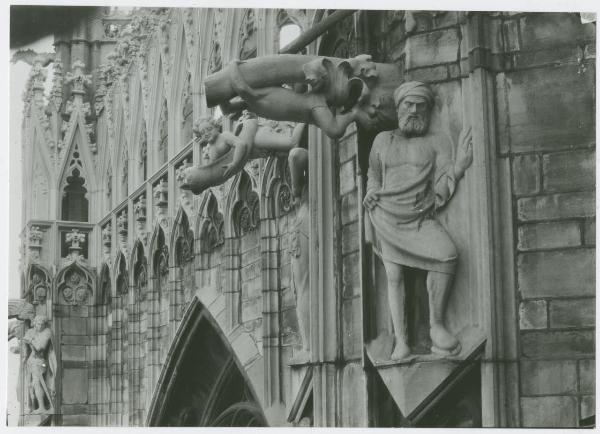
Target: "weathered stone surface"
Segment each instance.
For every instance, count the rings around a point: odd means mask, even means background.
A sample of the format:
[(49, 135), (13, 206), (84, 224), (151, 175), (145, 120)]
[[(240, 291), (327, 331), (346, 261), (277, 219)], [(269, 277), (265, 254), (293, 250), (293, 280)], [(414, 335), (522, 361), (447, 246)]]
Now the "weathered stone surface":
[(581, 192), (577, 193), (565, 193), (524, 198), (519, 199), (517, 203), (519, 219), (523, 221), (579, 217), (591, 217), (595, 215), (595, 196), (593, 192)]
[(342, 228), (342, 254), (346, 254), (359, 249), (360, 243), (360, 238), (358, 222), (355, 222), (350, 224), (346, 225)]
[(546, 154), (543, 158), (544, 190), (550, 192), (571, 191), (575, 190), (588, 189), (593, 190), (595, 186), (595, 150), (586, 150), (582, 150), (556, 153)]
[(363, 346), (362, 343), (361, 321), (362, 315), (362, 305), (360, 296), (355, 298), (343, 301), (342, 316), (343, 314), (343, 341), (344, 355), (346, 359), (357, 358), (361, 356)]
[(436, 66), (414, 69), (407, 71), (406, 76), (407, 80), (416, 80), (426, 82), (428, 83), (438, 81), (444, 80), (448, 78), (448, 68), (445, 64)]
[(533, 300), (531, 301), (525, 301), (520, 303), (519, 311), (520, 327), (522, 330), (535, 329), (543, 329), (547, 328), (547, 304), (545, 300)]
[(518, 230), (518, 246), (519, 250), (527, 250), (544, 249), (560, 247), (572, 247), (581, 245), (580, 224), (576, 221), (564, 221), (560, 222), (553, 222), (534, 224), (521, 225)]
[(357, 191), (347, 194), (342, 197), (341, 204), (341, 223), (345, 224), (359, 220), (358, 219), (358, 202)]
[(593, 249), (572, 249), (561, 251), (550, 251), (519, 253), (518, 258), (518, 287), (522, 294), (523, 298), (535, 298), (548, 296), (555, 297), (564, 297), (576, 295), (591, 295), (595, 293), (595, 253)]
[(515, 156), (513, 162), (513, 186), (515, 194), (531, 194), (539, 192), (540, 186), (540, 160), (538, 155), (529, 155)]
[(366, 401), (367, 393), (366, 378), (365, 373), (360, 364), (352, 363), (344, 367), (342, 374), (342, 406), (341, 410), (342, 426), (351, 427), (368, 426), (367, 413), (366, 414), (367, 405)]
[(595, 326), (595, 299), (591, 298), (589, 299), (557, 300), (551, 300), (549, 304), (549, 319), (551, 328), (561, 328)]
[(345, 298), (360, 295), (360, 258), (359, 251), (343, 256), (343, 295)]
[(86, 346), (66, 345), (62, 345), (62, 360), (67, 361), (86, 361)]
[(413, 68), (458, 61), (459, 43), (458, 33), (456, 29), (451, 28), (423, 34), (415, 35), (408, 38), (406, 44), (406, 66), (409, 70)]
[(92, 336), (78, 335), (80, 336), (72, 335), (61, 336), (61, 343), (68, 345), (91, 345), (98, 341), (96, 336)]
[(595, 359), (588, 359), (584, 360), (579, 360), (579, 384), (581, 393), (595, 393)]
[(513, 62), (514, 69), (522, 69), (537, 66), (547, 66), (554, 65), (558, 62), (564, 63), (569, 62), (576, 62), (580, 55), (580, 51), (579, 47), (573, 46), (566, 46), (564, 47), (556, 47), (548, 49), (544, 49), (535, 51), (522, 51), (514, 53)]
[[(589, 90), (594, 88), (595, 68), (589, 68), (583, 73), (576, 64), (557, 67), (530, 69), (506, 73), (506, 85), (500, 84), (506, 94), (508, 128), (499, 130), (501, 135), (507, 134), (512, 152), (521, 152), (547, 150), (570, 149), (574, 146), (586, 146), (594, 141), (595, 127), (594, 93)], [(566, 93), (563, 89), (570, 89)]]
[(254, 341), (250, 336), (250, 333), (242, 332), (230, 343), (240, 363), (244, 364), (246, 363), (258, 355), (258, 350)]
[(584, 238), (584, 243), (587, 245), (595, 245), (596, 243), (595, 222), (596, 221), (592, 219), (588, 219), (584, 222), (583, 226)]
[(523, 427), (529, 427), (533, 428), (540, 427), (552, 427), (556, 428), (563, 427), (576, 427), (578, 422), (577, 419), (577, 399), (573, 396), (546, 396), (542, 397), (531, 397), (521, 398), (521, 403)]
[(580, 406), (581, 420), (595, 415), (596, 411), (595, 406), (595, 398), (594, 394), (589, 396), (581, 396), (581, 402)]
[(555, 331), (551, 332), (543, 331), (533, 331), (521, 333), (521, 351), (523, 355), (528, 358), (550, 358), (569, 357), (569, 358), (590, 356), (594, 354), (595, 348), (595, 337), (593, 331), (584, 330), (582, 331)]
[(341, 196), (352, 191), (356, 188), (356, 160), (352, 159), (341, 165), (339, 169), (340, 186), (339, 187)]
[(62, 384), (62, 402), (65, 404), (82, 404), (87, 402), (88, 382), (87, 370), (83, 369), (63, 369)]
[(523, 361), (521, 364), (521, 387), (523, 396), (558, 394), (568, 394), (577, 392), (577, 370), (576, 361), (553, 360), (541, 361)]
[(354, 123), (352, 123), (347, 128), (345, 137), (339, 141), (339, 162), (344, 163), (350, 159), (355, 157), (357, 148), (356, 137), (356, 127)]
[(588, 33), (587, 27), (582, 24), (578, 13), (530, 13), (521, 17), (520, 20), (522, 47), (525, 50), (534, 50), (544, 48), (553, 48), (558, 45), (570, 44), (571, 46), (576, 40), (587, 39), (593, 39), (595, 35)]
[(263, 405), (262, 400), (264, 397), (264, 387), (265, 383), (264, 378), (264, 366), (265, 364), (263, 358), (260, 357), (255, 360), (248, 366), (245, 367), (246, 373), (254, 389), (256, 395)]
[(106, 377), (104, 378), (92, 379), (88, 380), (89, 382), (89, 402), (93, 404), (103, 403), (102, 402), (103, 397), (107, 396), (110, 391), (110, 387)]
[[(79, 414), (81, 415), (64, 415), (60, 417), (62, 421), (61, 426), (90, 426), (90, 415), (85, 415)], [(117, 425), (120, 425), (121, 420), (118, 420)]]

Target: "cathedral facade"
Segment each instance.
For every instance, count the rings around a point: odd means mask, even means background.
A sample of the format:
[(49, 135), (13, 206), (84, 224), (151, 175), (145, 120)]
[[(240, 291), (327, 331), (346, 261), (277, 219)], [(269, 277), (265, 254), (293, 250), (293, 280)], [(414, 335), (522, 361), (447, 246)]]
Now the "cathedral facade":
[[(595, 414), (595, 22), (586, 22), (579, 13), (523, 13), (144, 8), (125, 13), (101, 7), (68, 33), (55, 35), (55, 57), (35, 56), (26, 92), (23, 131), (23, 246), (21, 299), (9, 302), (13, 336), (20, 341), (20, 425), (113, 426), (575, 427), (589, 425)], [(404, 263), (401, 281), (392, 278), (385, 246), (372, 241), (368, 228), (382, 234), (366, 198), (374, 178), (372, 149), (397, 126), (395, 110), (411, 96), (429, 104), (431, 132), (442, 138), (451, 162), (472, 154), (462, 173), (448, 176), (450, 200), (426, 216), (450, 238), (455, 259), (450, 290), (438, 299), (421, 261)], [(257, 131), (246, 159), (220, 160), (243, 147), (247, 131)], [(416, 241), (433, 258), (442, 246), (427, 236)], [(405, 315), (397, 321), (392, 295), (400, 284)], [(247, 106), (243, 115), (224, 103), (229, 92)], [(288, 105), (260, 106), (261, 98), (276, 98), (283, 91)], [(396, 356), (402, 327), (409, 355)], [(432, 331), (437, 323), (452, 336), (444, 340)], [(311, 97), (309, 109), (296, 115), (303, 100), (296, 95)], [(419, 81), (425, 88), (408, 87), (397, 94), (398, 85)], [(52, 88), (45, 95), (44, 82), (52, 70)], [(437, 187), (423, 182), (424, 194)]]

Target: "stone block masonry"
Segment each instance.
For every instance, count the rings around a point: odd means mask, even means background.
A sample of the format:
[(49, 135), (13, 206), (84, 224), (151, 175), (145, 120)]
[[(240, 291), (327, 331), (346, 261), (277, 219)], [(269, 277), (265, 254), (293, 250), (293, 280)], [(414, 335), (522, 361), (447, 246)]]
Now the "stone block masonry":
[(516, 292), (519, 303), (520, 393), (521, 425), (525, 427), (576, 427), (582, 419), (593, 414), (595, 330), (595, 154), (594, 65), (580, 55), (577, 61), (572, 53), (577, 53), (576, 39), (586, 46), (594, 46), (594, 40), (576, 14), (521, 14), (510, 19), (511, 25), (506, 31), (515, 34), (517, 51), (513, 68), (497, 75), (497, 128), (499, 152), (511, 161), (514, 227), (517, 235), (514, 246), (516, 273)]

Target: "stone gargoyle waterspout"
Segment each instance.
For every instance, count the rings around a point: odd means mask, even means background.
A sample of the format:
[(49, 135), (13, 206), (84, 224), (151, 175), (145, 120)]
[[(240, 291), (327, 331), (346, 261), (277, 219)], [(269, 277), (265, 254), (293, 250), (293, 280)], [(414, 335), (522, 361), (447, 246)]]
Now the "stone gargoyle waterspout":
[(326, 57), (282, 54), (255, 58), (243, 62), (234, 61), (224, 69), (207, 77), (204, 83), (207, 106), (212, 107), (219, 105), (224, 113), (238, 112), (245, 108), (262, 117), (269, 119), (314, 124), (324, 131), (331, 138), (341, 138), (350, 122), (356, 122), (365, 129), (377, 131), (396, 129), (396, 114), (392, 95), (394, 90), (402, 81), (402, 75), (397, 65), (372, 62), (370, 55), (362, 55), (349, 59)]

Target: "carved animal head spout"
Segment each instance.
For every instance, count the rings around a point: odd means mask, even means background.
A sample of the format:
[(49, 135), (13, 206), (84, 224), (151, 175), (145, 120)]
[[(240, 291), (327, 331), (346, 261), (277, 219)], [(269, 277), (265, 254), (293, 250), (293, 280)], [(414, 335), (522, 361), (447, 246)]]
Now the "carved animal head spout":
[(397, 111), (398, 119), (398, 127), (401, 133), (407, 137), (413, 137), (425, 135), (429, 127), (430, 113), (434, 103), (434, 98), (433, 93), (429, 86), (421, 82), (415, 81), (411, 81), (403, 84), (394, 91), (394, 100)]

